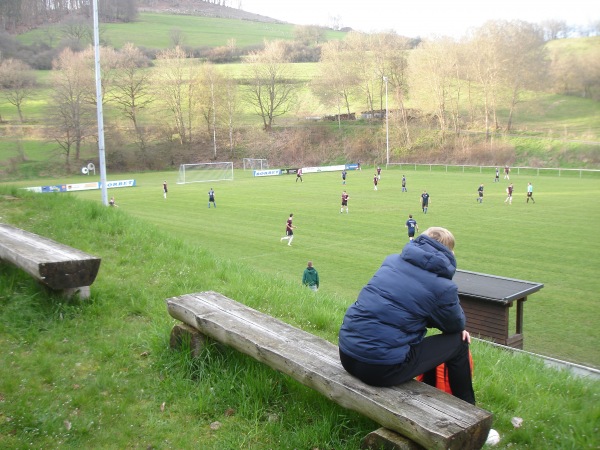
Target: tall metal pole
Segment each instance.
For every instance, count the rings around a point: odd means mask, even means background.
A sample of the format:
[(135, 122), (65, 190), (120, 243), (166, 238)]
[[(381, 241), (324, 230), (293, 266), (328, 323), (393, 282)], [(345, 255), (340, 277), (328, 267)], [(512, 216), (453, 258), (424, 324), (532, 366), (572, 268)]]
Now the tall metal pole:
[(106, 171), (104, 133), (103, 112), (102, 90), (101, 81), (100, 50), (98, 16), (98, 9), (97, 0), (93, 0), (93, 19), (95, 59), (96, 100), (97, 108), (98, 139), (99, 151), (100, 178), (102, 203), (106, 206), (108, 205), (107, 182)]
[(385, 83), (386, 115), (386, 168), (389, 164), (389, 120), (388, 99), (388, 78), (384, 76), (383, 79)]

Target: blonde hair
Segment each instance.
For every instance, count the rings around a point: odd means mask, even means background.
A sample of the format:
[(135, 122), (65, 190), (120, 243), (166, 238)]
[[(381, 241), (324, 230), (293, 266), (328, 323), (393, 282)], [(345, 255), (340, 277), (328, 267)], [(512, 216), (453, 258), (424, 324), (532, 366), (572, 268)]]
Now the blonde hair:
[(455, 244), (455, 239), (452, 233), (448, 230), (444, 228), (440, 227), (431, 227), (426, 230), (422, 233), (439, 242), (453, 251)]

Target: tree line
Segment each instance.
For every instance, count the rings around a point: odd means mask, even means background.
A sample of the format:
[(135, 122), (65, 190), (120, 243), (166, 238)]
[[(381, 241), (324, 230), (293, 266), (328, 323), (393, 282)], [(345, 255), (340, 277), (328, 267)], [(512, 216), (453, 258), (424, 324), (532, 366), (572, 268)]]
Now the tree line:
[[(270, 41), (244, 58), (242, 75), (234, 75), (214, 64), (194, 58), (180, 45), (157, 52), (155, 60), (150, 60), (139, 47), (129, 44), (118, 50), (104, 46), (101, 52), (103, 101), (111, 116), (107, 129), (114, 153), (110, 159), (115, 164), (126, 164), (129, 157), (142, 167), (152, 168), (153, 164), (174, 165), (191, 160), (201, 149), (213, 159), (234, 156), (241, 138), (240, 111), (251, 109), (259, 119), (267, 136), (280, 116), (292, 113), (299, 117), (313, 115), (303, 102), (307, 92), (318, 100), (324, 110), (336, 110), (339, 128), (342, 114), (358, 113), (373, 123), (381, 136), (381, 120), (388, 110), (390, 145), (395, 154), (417, 151), (427, 141), (436, 146), (443, 146), (470, 130), (483, 130), (488, 138), (500, 131), (511, 132), (518, 117), (518, 108), (529, 92), (549, 89), (600, 99), (600, 64), (590, 64), (590, 60), (600, 61), (599, 49), (587, 60), (565, 62), (548, 58), (543, 31), (538, 26), (522, 21), (494, 21), (484, 25), (462, 40), (439, 38), (423, 41), (415, 48), (414, 41), (393, 33), (348, 33), (345, 39), (319, 43), (320, 55), (316, 76), (307, 84), (301, 81), (290, 61), (289, 42)], [(95, 142), (95, 94), (93, 50), (89, 47), (81, 52), (66, 47), (53, 62), (51, 85), (52, 107), (48, 117), (49, 136), (62, 149), (67, 166), (74, 160), (78, 161), (85, 142)], [(0, 89), (6, 100), (15, 107), (20, 121), (25, 122), (24, 105), (36, 93), (35, 76), (29, 67), (14, 58), (0, 61)], [(134, 149), (126, 155), (122, 148)]]
[[(92, 0), (1, 0), (0, 5), (0, 30), (15, 32), (44, 25), (61, 22), (64, 18), (75, 15), (91, 17), (92, 13)], [(112, 22), (117, 21), (128, 22), (134, 20), (137, 15), (137, 0), (98, 0), (98, 11), (99, 19), (104, 22)]]

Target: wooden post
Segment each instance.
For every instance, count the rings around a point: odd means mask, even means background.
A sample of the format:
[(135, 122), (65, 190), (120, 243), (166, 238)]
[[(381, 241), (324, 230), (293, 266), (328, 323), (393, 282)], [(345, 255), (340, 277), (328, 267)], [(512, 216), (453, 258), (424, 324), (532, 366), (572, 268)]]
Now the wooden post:
[(207, 337), (201, 333), (196, 329), (184, 323), (177, 323), (172, 329), (170, 337), (170, 348), (175, 349), (179, 349), (189, 345), (190, 353), (193, 358), (198, 357), (201, 353), (206, 344)]

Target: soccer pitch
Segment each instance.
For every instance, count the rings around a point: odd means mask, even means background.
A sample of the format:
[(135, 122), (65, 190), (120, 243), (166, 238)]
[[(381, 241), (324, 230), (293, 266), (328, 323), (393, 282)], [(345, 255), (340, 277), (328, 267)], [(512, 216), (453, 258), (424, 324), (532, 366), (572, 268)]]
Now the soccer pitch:
[[(245, 263), (257, 270), (299, 283), (307, 260), (312, 260), (321, 277), (321, 290), (315, 297), (315, 308), (319, 308), (319, 295), (330, 295), (343, 305), (351, 303), (388, 254), (399, 251), (409, 241), (404, 224), (412, 213), (421, 232), (430, 226), (443, 226), (454, 232), (457, 242), (455, 251), (459, 269), (544, 283), (545, 287), (525, 303), (524, 332), (526, 350), (600, 368), (600, 352), (597, 345), (600, 337), (600, 316), (597, 303), (600, 298), (600, 240), (596, 234), (600, 220), (600, 177), (510, 174), (515, 191), (512, 205), (505, 204), (507, 180), (495, 183), (492, 169), (466, 173), (392, 168), (384, 171), (377, 191), (373, 189), (373, 168), (348, 172), (347, 185), (342, 185), (340, 172), (305, 174), (301, 183), (292, 175), (256, 178), (248, 171), (236, 170), (234, 181), (176, 185), (177, 171), (136, 175), (137, 188), (111, 189), (108, 196), (114, 195), (121, 210), (149, 221), (181, 238), (190, 245), (198, 245), (220, 258)], [(280, 242), (289, 213), (294, 213), (295, 237), (292, 247)], [(431, 197), (427, 215), (420, 210), (419, 198), (425, 188)], [(339, 213), (343, 189), (349, 193), (349, 213)], [(526, 202), (527, 184), (532, 181), (536, 204)], [(217, 208), (208, 208), (208, 189), (215, 189)], [(482, 182), (486, 186), (483, 204), (477, 203), (477, 188)], [(86, 191), (74, 195), (99, 200), (99, 191)], [(162, 182), (165, 178), (169, 184), (168, 199), (162, 197)], [(402, 174), (407, 176), (408, 193), (401, 193)], [(109, 176), (109, 180), (130, 176)]]

